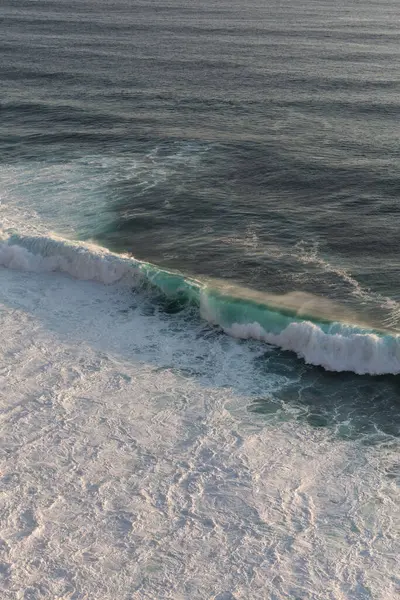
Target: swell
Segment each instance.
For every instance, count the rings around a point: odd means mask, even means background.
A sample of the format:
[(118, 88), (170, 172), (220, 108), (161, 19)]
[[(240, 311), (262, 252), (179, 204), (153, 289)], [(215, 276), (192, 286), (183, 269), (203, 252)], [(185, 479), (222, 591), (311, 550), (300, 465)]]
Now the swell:
[(91, 280), (110, 285), (119, 282), (137, 288), (145, 288), (155, 290), (166, 298), (178, 300), (180, 304), (194, 305), (208, 322), (219, 326), (227, 333), (237, 338), (261, 340), (295, 353), (306, 362), (333, 371), (351, 371), (358, 374), (400, 374), (400, 335), (385, 333), (311, 314), (302, 314), (294, 307), (259, 301), (250, 296), (230, 294), (207, 283), (186, 277), (179, 273), (161, 269), (154, 265), (126, 255), (118, 255), (94, 245), (73, 242), (53, 236), (6, 234), (0, 239), (0, 266), (34, 272), (61, 272), (82, 280)]

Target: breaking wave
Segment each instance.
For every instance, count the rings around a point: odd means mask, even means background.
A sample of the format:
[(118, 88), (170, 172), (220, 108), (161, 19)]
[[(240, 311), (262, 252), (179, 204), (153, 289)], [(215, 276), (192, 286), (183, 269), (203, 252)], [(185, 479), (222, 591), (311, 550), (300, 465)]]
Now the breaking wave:
[(227, 333), (237, 338), (261, 340), (286, 350), (293, 351), (306, 362), (333, 371), (351, 371), (358, 374), (400, 374), (400, 336), (332, 319), (313, 313), (308, 314), (300, 311), (293, 305), (270, 301), (266, 294), (264, 302), (255, 294), (244, 294), (226, 293), (226, 289), (169, 271), (127, 255), (118, 255), (94, 245), (74, 242), (53, 236), (7, 234), (2, 236), (0, 242), (0, 266), (36, 272), (62, 272), (78, 279), (91, 280), (107, 284), (123, 282), (137, 288), (153, 289), (167, 298), (196, 306), (205, 320), (219, 326)]

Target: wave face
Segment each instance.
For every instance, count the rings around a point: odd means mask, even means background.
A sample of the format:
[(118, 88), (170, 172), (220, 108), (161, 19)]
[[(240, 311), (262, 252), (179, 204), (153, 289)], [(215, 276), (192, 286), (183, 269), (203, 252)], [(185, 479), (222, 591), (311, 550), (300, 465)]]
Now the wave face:
[(5, 267), (35, 272), (59, 271), (78, 279), (95, 281), (105, 284), (114, 284), (118, 282), (138, 288), (156, 291), (165, 298), (179, 301), (180, 305), (193, 305), (199, 309), (201, 317), (210, 323), (219, 326), (228, 334), (237, 338), (260, 340), (295, 353), (307, 363), (333, 371), (349, 371), (359, 374), (400, 374), (400, 337), (394, 334), (377, 332), (371, 329), (326, 319), (299, 316), (295, 310), (257, 301), (252, 298), (228, 294), (205, 283), (136, 259), (127, 255), (119, 255), (94, 245), (74, 242), (53, 236), (24, 235), (13, 234), (2, 236), (0, 247), (0, 264)]

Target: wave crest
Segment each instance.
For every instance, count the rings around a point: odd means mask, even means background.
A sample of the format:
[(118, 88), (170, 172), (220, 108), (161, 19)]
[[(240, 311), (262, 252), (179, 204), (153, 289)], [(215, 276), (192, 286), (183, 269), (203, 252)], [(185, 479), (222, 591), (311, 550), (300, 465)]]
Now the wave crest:
[(73, 242), (54, 236), (26, 236), (13, 234), (0, 237), (0, 266), (34, 272), (45, 272), (58, 271), (79, 279), (96, 281), (106, 284), (124, 282), (134, 286), (148, 286), (156, 289), (167, 297), (178, 297), (184, 301), (198, 306), (202, 317), (209, 322), (220, 326), (227, 334), (244, 339), (256, 339), (294, 352), (308, 363), (334, 371), (351, 371), (358, 374), (400, 374), (400, 336), (365, 330), (358, 326), (335, 322), (322, 322), (315, 319), (304, 319), (289, 311), (257, 302), (250, 298), (228, 296), (200, 282), (166, 270), (128, 256), (118, 255), (94, 245)]

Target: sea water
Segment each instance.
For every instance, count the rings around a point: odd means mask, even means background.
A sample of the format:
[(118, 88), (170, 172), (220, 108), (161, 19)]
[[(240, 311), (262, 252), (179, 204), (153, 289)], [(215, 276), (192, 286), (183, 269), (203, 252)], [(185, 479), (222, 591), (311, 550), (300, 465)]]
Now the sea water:
[(399, 51), (395, 2), (201, 2), (6, 0), (1, 4), (0, 241), (0, 420), (0, 587), (2, 599), (272, 599), (391, 600), (399, 595), (399, 480), (400, 264), (398, 258), (398, 171)]

